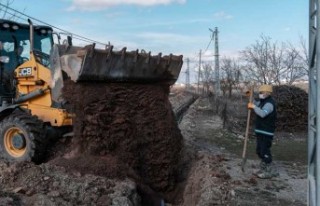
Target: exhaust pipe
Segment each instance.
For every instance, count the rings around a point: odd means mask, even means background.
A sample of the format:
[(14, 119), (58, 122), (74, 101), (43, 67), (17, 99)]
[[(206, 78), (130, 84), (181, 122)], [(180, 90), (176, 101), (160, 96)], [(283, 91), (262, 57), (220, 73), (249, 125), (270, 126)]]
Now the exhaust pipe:
[(30, 53), (32, 53), (34, 48), (34, 29), (32, 21), (29, 19), (28, 18), (28, 22), (30, 27)]

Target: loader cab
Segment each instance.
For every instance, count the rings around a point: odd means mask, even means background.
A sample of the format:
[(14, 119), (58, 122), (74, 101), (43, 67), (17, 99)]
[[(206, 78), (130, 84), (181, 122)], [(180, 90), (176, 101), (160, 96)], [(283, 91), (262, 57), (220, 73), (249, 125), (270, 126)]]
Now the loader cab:
[[(0, 19), (0, 96), (14, 96), (14, 70), (24, 63), (30, 60), (30, 50), (31, 46), (30, 39), (30, 28), (29, 24), (23, 24), (8, 20)], [(34, 26), (33, 47), (34, 53), (38, 62), (46, 66), (50, 65), (49, 64), (49, 55), (53, 44), (52, 33), (52, 28), (45, 26)]]
[(53, 36), (52, 32), (53, 32), (51, 27), (43, 26), (34, 26), (34, 34), (33, 39), (34, 37), (33, 48), (33, 52), (36, 57), (36, 61), (46, 67), (50, 68), (50, 54), (53, 44)]

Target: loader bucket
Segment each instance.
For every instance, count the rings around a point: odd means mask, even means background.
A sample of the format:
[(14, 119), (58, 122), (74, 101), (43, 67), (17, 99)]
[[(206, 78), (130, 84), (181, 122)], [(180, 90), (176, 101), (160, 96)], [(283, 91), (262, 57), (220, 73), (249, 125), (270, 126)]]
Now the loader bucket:
[(126, 47), (119, 51), (113, 51), (113, 47), (111, 46), (104, 50), (100, 49), (94, 49), (95, 45), (90, 45), (83, 48), (76, 50), (76, 53), (61, 55), (62, 69), (74, 82), (83, 81), (92, 81), (115, 82), (131, 82), (144, 83), (157, 82), (171, 85), (174, 84), (178, 77), (183, 63), (182, 56), (176, 56), (171, 54), (167, 56), (162, 56), (161, 53), (153, 57), (149, 51), (149, 53), (136, 51), (126, 51)]

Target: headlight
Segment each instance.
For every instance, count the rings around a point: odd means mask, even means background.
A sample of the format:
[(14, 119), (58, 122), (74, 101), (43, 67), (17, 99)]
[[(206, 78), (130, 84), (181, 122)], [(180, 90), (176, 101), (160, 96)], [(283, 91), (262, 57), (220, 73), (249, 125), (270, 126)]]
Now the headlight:
[(17, 25), (13, 25), (12, 28), (14, 30), (18, 30), (19, 28), (19, 26)]
[(5, 28), (9, 28), (11, 26), (7, 23), (4, 23), (2, 26)]

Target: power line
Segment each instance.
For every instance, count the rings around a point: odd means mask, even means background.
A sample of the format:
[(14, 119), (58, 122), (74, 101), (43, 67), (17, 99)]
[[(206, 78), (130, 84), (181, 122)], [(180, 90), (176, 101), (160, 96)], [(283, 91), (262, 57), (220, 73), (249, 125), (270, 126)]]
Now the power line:
[[(36, 21), (40, 23), (51, 27), (64, 32), (72, 35), (78, 37), (79, 40), (82, 40), (87, 42), (91, 42), (103, 45), (107, 45), (107, 44), (96, 41), (85, 37), (77, 34), (75, 34), (66, 30), (62, 29), (47, 23), (43, 21), (36, 18), (30, 16), (19, 11), (8, 6), (1, 3), (0, 2), (0, 6), (6, 7), (5, 8), (15, 12), (28, 18)], [(19, 17), (17, 17), (21, 19), (23, 18)], [(15, 14), (10, 14), (13, 15)]]
[(204, 52), (205, 53), (208, 49), (213, 39), (213, 36), (211, 36), (210, 40)]
[(18, 16), (13, 13), (11, 13), (7, 11), (5, 12), (10, 15), (11, 15), (15, 18), (17, 18), (24, 21), (26, 21), (28, 20), (23, 18), (19, 16)]
[[(94, 42), (92, 43), (97, 43), (94, 41), (95, 42), (88, 40), (79, 38), (72, 36), (73, 39), (81, 40), (81, 41), (90, 43)], [(99, 43), (99, 44), (106, 45), (106, 44)]]

